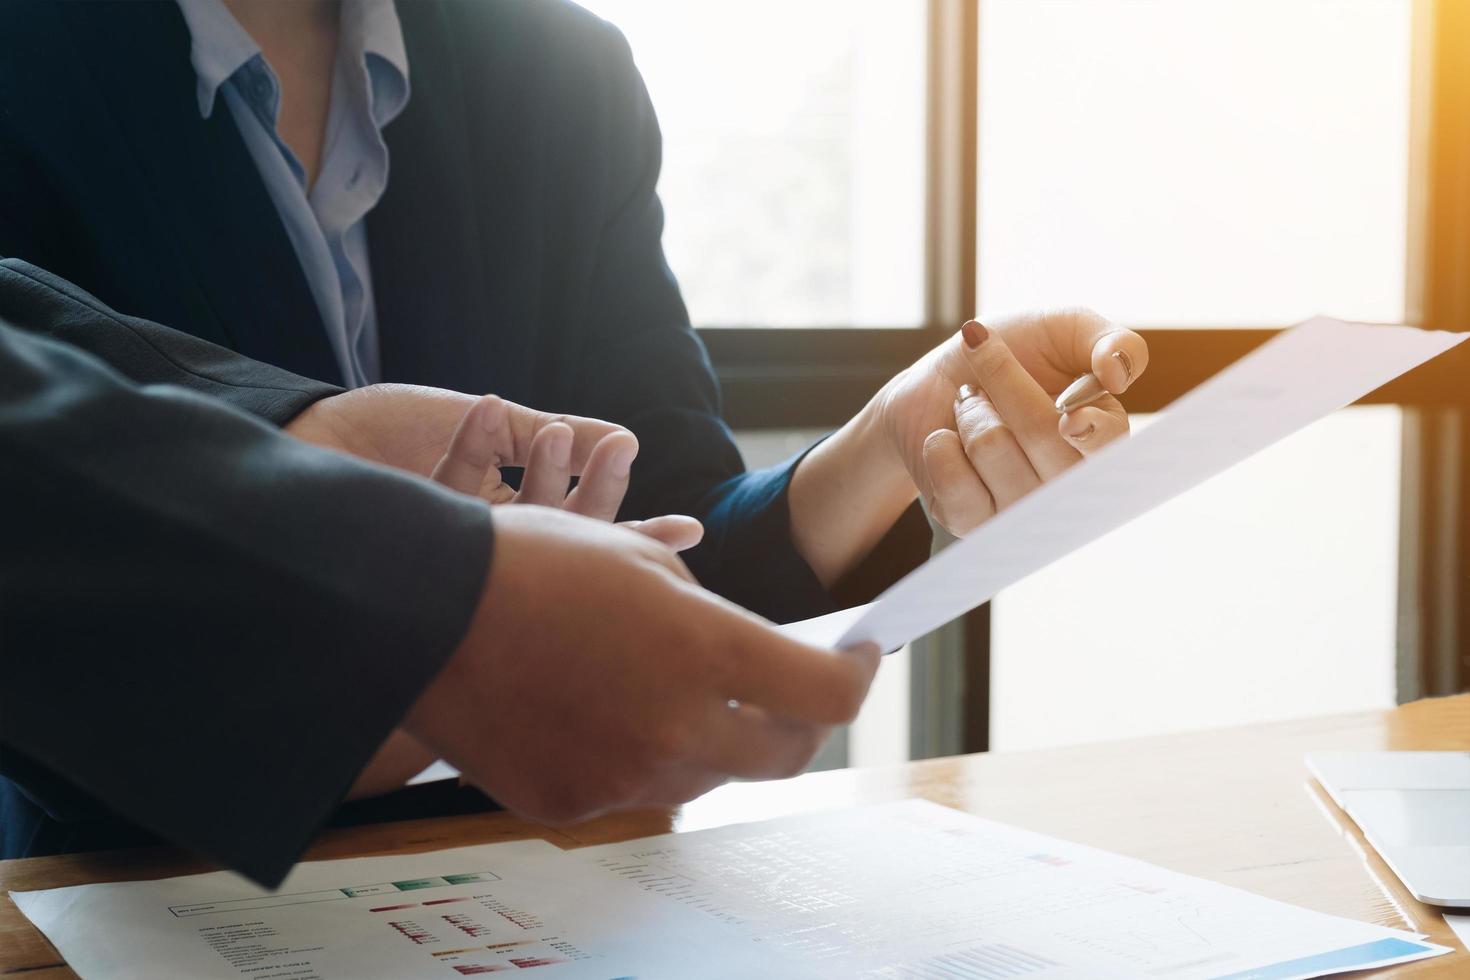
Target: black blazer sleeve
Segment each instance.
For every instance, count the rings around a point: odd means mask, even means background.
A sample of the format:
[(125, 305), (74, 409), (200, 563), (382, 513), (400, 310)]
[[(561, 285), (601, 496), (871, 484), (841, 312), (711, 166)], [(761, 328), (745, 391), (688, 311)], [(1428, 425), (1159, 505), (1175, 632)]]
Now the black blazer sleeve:
[(0, 259), (0, 321), (59, 340), (93, 355), (135, 384), (171, 384), (221, 401), (281, 427), (316, 400), (341, 392), (339, 387), (300, 376), (187, 334), (143, 319), (118, 314), (75, 285), (19, 259)]
[(680, 291), (662, 250), (663, 211), (655, 190), (661, 165), (661, 137), (654, 110), (623, 35), (605, 23), (599, 55), (605, 66), (600, 98), (609, 100), (601, 119), (615, 137), (606, 141), (609, 212), (604, 216), (587, 317), (588, 338), (571, 398), (585, 400), (585, 413), (618, 421), (635, 431), (642, 445), (624, 510), (630, 517), (679, 512), (702, 518), (707, 532), (703, 543), (685, 558), (705, 586), (780, 623), (831, 611), (836, 605), (792, 543), (787, 489), (800, 456), (767, 470), (746, 471), (728, 427), (722, 422), (718, 386), (705, 349), (692, 328)]
[[(486, 577), (491, 541), (489, 507), (415, 478), (301, 444), (264, 423), (175, 385), (139, 385), (74, 347), (0, 324), (0, 692), (0, 769), (39, 802), (63, 808), (88, 798), (133, 822), (271, 885), (279, 881), (356, 775), (458, 644)], [(284, 374), (254, 387), (239, 365), (187, 344), (166, 352), (149, 343), (159, 327), (119, 318), (84, 299), (27, 292), (51, 283), (14, 270), (0, 272), (0, 308), (43, 316), (27, 326), (107, 352), (137, 375), (179, 380), (273, 418), (317, 392)]]

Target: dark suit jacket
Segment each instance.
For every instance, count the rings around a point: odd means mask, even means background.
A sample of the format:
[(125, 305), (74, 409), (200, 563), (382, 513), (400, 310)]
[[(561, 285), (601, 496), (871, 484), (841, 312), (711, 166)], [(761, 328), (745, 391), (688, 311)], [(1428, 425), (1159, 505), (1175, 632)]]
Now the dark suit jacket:
[[(705, 585), (779, 622), (829, 611), (834, 604), (791, 545), (785, 489), (794, 464), (748, 474), (720, 417), (717, 385), (661, 251), (662, 212), (654, 191), (660, 164), (660, 136), (651, 106), (624, 39), (613, 27), (563, 0), (425, 0), (399, 3), (413, 90), (408, 108), (385, 130), (392, 162), (388, 191), (367, 220), (384, 379), (498, 394), (543, 409), (600, 417), (629, 426), (642, 443), (622, 517), (684, 512), (703, 519), (707, 538), (686, 560)], [(339, 381), (319, 315), (282, 225), (228, 112), (199, 119), (187, 28), (174, 2), (7, 3), (0, 7), (0, 255), (19, 256), (81, 285), (112, 305), (309, 377)]]
[(488, 506), (407, 475), (308, 447), (274, 428), (334, 389), (147, 322), (120, 316), (77, 289), (21, 262), (0, 261), (0, 774), (0, 844), (8, 856), (105, 844), (119, 827), (135, 825), (208, 855), (267, 883), (277, 883), (360, 770), (459, 642), (487, 574), (491, 538)]

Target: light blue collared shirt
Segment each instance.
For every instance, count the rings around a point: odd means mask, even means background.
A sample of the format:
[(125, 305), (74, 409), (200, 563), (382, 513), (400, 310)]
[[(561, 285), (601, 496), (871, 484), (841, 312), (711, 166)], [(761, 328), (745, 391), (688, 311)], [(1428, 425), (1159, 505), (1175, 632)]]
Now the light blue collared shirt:
[(380, 132), (405, 106), (409, 97), (408, 68), (401, 28), (392, 0), (343, 0), (340, 13), (340, 34), (322, 157), (316, 181), (308, 190), (302, 164), (276, 131), (281, 89), (276, 76), (257, 45), (220, 0), (176, 0), (190, 30), (200, 116), (209, 119), (221, 93), (277, 209), (308, 282), (346, 385), (355, 387), (375, 382), (380, 375), (376, 316), (364, 217), (379, 201), (387, 185), (389, 154)]

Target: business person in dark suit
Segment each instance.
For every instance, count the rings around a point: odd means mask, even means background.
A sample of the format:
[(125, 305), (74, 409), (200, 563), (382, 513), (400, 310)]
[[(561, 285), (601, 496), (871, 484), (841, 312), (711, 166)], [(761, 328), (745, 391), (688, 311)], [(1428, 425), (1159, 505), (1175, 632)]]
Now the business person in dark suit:
[(1051, 399), (1080, 373), (1093, 369), (1112, 392), (1122, 392), (1147, 366), (1143, 339), (1083, 310), (975, 322), (889, 383), (859, 415), (809, 452), (767, 471), (747, 473), (719, 414), (717, 386), (661, 251), (660, 138), (652, 107), (620, 33), (566, 0), (485, 0), (470, 2), (167, 0), (121, 4), (12, 2), (0, 7), (0, 253), (20, 256), (66, 276), (112, 304), (309, 377), (352, 385), (398, 381), (468, 392), (494, 392), (515, 403), (617, 422), (641, 443), (622, 516), (693, 515), (707, 531), (688, 564), (704, 584), (778, 622), (831, 610), (831, 590), (920, 494), (943, 524), (961, 533), (1127, 429), (1126, 414), (1114, 398), (1057, 418)]
[[(590, 518), (537, 507), (496, 507), (409, 474), (303, 444), (278, 429), (324, 405), (402, 470), (431, 442), (448, 481), (479, 487), (490, 429), (466, 429), (435, 392), (399, 392), (389, 415), (362, 398), (111, 310), (70, 285), (21, 262), (0, 261), (0, 742), (0, 771), (24, 791), (0, 794), (0, 836), (8, 854), (98, 846), (121, 823), (143, 828), (275, 885), (395, 727), (434, 749), (509, 806), (534, 818), (571, 819), (618, 807), (680, 803), (735, 775), (765, 777), (796, 772), (819, 746), (827, 726), (853, 717), (876, 667), (876, 649), (836, 654), (793, 642), (697, 586), (669, 546)], [(605, 435), (591, 422), (578, 437)]]

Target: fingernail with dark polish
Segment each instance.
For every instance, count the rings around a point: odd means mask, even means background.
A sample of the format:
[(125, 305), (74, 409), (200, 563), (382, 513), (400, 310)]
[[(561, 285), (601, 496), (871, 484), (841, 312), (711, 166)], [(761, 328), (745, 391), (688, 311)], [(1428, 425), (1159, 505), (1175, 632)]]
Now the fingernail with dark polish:
[(981, 323), (972, 320), (965, 323), (961, 330), (965, 346), (972, 351), (976, 350), (988, 338), (988, 331)]

